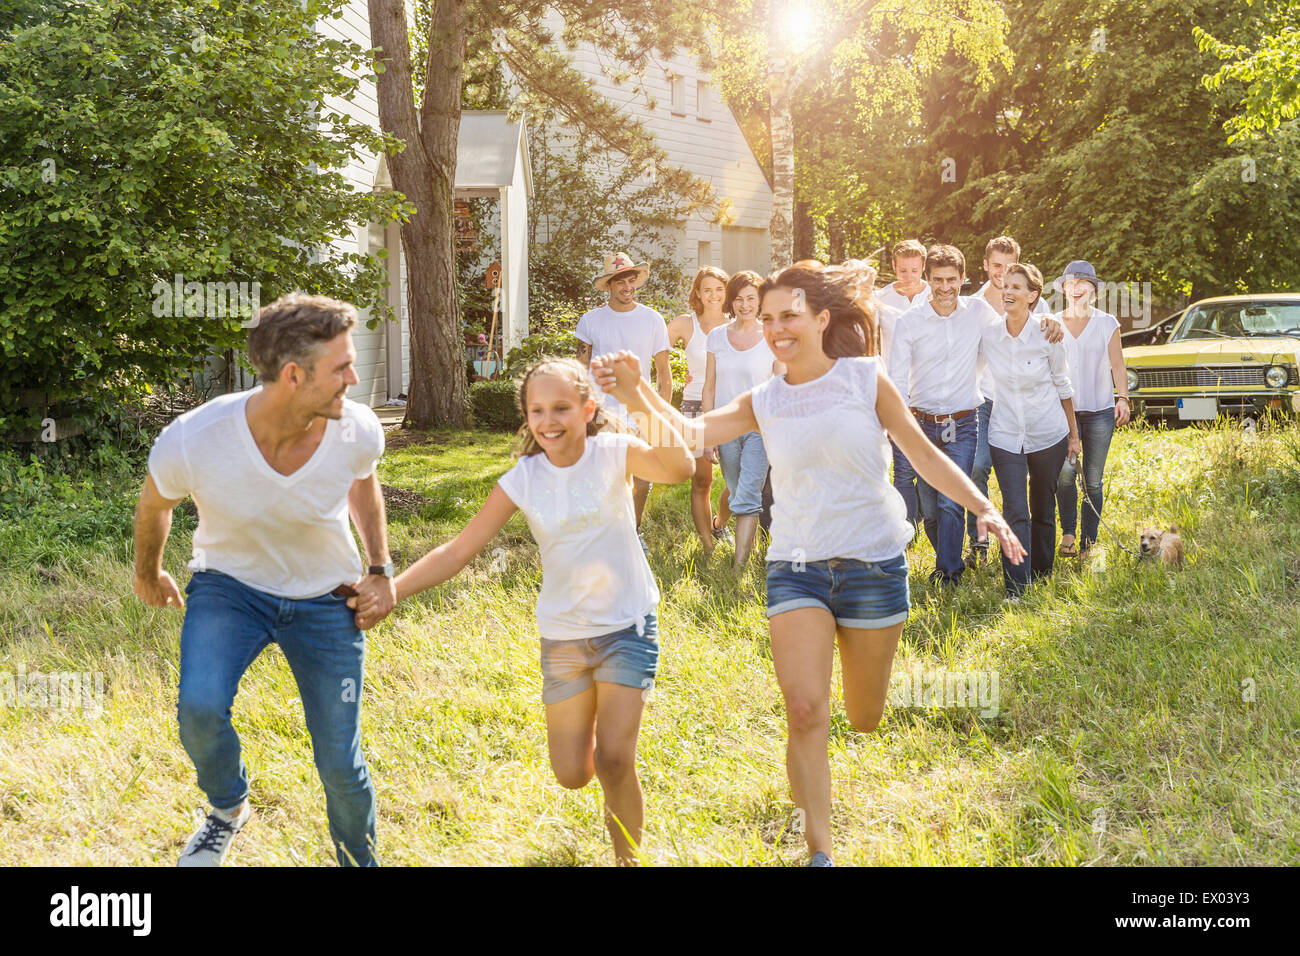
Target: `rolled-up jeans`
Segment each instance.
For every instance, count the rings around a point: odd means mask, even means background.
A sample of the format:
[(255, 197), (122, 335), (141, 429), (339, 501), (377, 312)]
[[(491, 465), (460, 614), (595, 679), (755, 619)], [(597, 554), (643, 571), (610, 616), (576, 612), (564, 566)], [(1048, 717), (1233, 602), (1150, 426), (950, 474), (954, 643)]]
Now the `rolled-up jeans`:
[(195, 572), (186, 588), (187, 601), (181, 633), (178, 708), (180, 739), (197, 770), (197, 781), (214, 807), (224, 810), (238, 807), (249, 793), (249, 777), (230, 712), (240, 679), (261, 651), (274, 641), (280, 646), (293, 673), (301, 699), (316, 765), (325, 790), (329, 830), (339, 865), (378, 866), (375, 854), (375, 794), (361, 748), (360, 711), (364, 661), (364, 638), (344, 597), (327, 596), (298, 600), (278, 597), (255, 589), (219, 571)]
[[(965, 525), (965, 510), (962, 505), (933, 488), (918, 474), (918, 495), (920, 508), (924, 515), (924, 528), (936, 554), (936, 567), (930, 578), (954, 584), (958, 583), (964, 570), (962, 553)], [(975, 451), (977, 432), (977, 417), (973, 414), (943, 423), (918, 421), (922, 431), (932, 443), (946, 454), (964, 474), (970, 475)]]
[(718, 446), (721, 469), (729, 492), (729, 508), (737, 516), (758, 515), (762, 512), (763, 487), (767, 477), (769, 465), (763, 441), (758, 431), (751, 431)]
[[(970, 479), (986, 498), (989, 494), (989, 477), (991, 473), (992, 463), (988, 440), (988, 431), (993, 403), (991, 399), (983, 402), (977, 409), (978, 431), (976, 449)], [(967, 511), (967, 533), (971, 548), (981, 547), (988, 548), (987, 540), (981, 544), (978, 541), (977, 517), (975, 513)]]
[[(1115, 427), (1114, 406), (1100, 411), (1076, 412), (1082, 447), (1082, 466), (1086, 498), (1083, 508), (1081, 533), (1078, 537), (1078, 549), (1082, 551), (1092, 546), (1097, 539), (1102, 508), (1104, 468)], [(1079, 524), (1079, 497), (1077, 485), (1077, 467), (1067, 459), (1061, 470), (1056, 492), (1062, 534), (1074, 535)]]

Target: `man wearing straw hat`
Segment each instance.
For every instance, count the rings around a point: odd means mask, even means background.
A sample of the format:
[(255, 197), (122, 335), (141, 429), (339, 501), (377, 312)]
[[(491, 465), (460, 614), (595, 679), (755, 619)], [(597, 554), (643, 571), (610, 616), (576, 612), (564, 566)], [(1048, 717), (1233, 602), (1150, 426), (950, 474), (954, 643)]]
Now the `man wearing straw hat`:
[[(636, 292), (649, 278), (648, 263), (635, 264), (625, 253), (612, 253), (605, 258), (603, 272), (593, 279), (594, 288), (608, 294), (607, 304), (587, 312), (579, 320), (575, 333), (580, 342), (578, 359), (588, 365), (593, 354), (601, 355), (626, 349), (637, 356), (644, 377), (653, 368), (659, 394), (671, 404), (673, 387), (669, 356), (670, 345), (665, 321), (660, 313), (635, 301)], [(634, 478), (634, 501), (638, 528), (641, 520), (651, 483)], [(602, 393), (601, 399), (606, 412), (635, 430), (620, 402), (610, 394)]]

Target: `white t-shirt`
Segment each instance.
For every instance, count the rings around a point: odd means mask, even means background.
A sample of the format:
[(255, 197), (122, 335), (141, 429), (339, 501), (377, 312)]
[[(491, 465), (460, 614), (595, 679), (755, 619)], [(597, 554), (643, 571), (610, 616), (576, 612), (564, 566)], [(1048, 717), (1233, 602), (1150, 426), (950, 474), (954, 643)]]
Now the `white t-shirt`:
[(753, 409), (770, 463), (773, 492), (771, 539), (766, 561), (816, 561), (839, 557), (874, 562), (898, 556), (913, 537), (902, 498), (889, 479), (891, 452), (875, 408), (881, 364), (877, 357), (838, 358), (827, 373), (812, 381), (792, 386), (780, 375), (752, 390)]
[[(1117, 318), (1094, 307), (1080, 336), (1076, 340), (1067, 327), (1062, 341), (1069, 364), (1071, 379), (1075, 389), (1075, 411), (1095, 412), (1113, 408), (1115, 404), (1114, 386), (1108, 350), (1111, 337), (1120, 327)], [(1063, 314), (1057, 316), (1064, 323)]]
[(775, 358), (764, 337), (760, 337), (756, 344), (747, 349), (741, 350), (734, 347), (727, 334), (728, 325), (722, 325), (709, 332), (706, 343), (707, 352), (714, 354), (715, 378), (714, 408), (722, 408), (739, 396), (770, 379)]
[(652, 613), (659, 600), (657, 585), (638, 541), (632, 492), (626, 476), (629, 435), (603, 431), (586, 439), (582, 457), (572, 466), (561, 468), (552, 464), (544, 452), (521, 458), (497, 483), (524, 514), (539, 548), (543, 569), (543, 582), (537, 605), (537, 620), (540, 637), (552, 640), (578, 640), (606, 635), (634, 625), (643, 634), (646, 614)]
[(350, 528), (347, 496), (354, 480), (371, 476), (384, 447), (383, 429), (371, 408), (345, 398), (342, 419), (328, 421), (320, 443), (309, 460), (288, 476), (277, 473), (263, 457), (249, 427), (245, 411), (249, 397), (261, 389), (260, 385), (248, 391), (222, 395), (178, 417), (159, 434), (149, 455), (149, 471), (161, 496), (171, 499), (194, 498), (200, 522), (193, 539), (194, 559), (188, 564), (192, 571), (220, 571), (257, 590), (289, 599), (316, 598), (358, 578), (365, 571)]
[(707, 335), (702, 328), (696, 315), (691, 313), (692, 334), (685, 343), (684, 349), (687, 362), (688, 373), (692, 380), (683, 387), (683, 401), (701, 401), (706, 375), (706, 341)]
[[(592, 357), (625, 349), (633, 353), (639, 360), (643, 377), (650, 382), (654, 355), (670, 349), (666, 324), (658, 312), (637, 302), (632, 310), (625, 312), (614, 311), (608, 304), (589, 311), (580, 318), (575, 333), (577, 338), (591, 346)], [(598, 390), (605, 409), (622, 420), (626, 420), (626, 414), (620, 402), (610, 394)]]
[[(986, 401), (993, 401), (996, 393), (996, 383), (986, 363), (981, 360), (981, 370), (978, 382), (981, 393)], [(1005, 308), (1000, 304), (996, 306), (989, 303), (985, 295), (991, 283), (987, 280), (975, 294), (981, 298), (1000, 316), (1005, 316)], [(1044, 297), (1040, 294), (1039, 299), (1031, 311), (1032, 315), (1041, 315), (1050, 311)]]

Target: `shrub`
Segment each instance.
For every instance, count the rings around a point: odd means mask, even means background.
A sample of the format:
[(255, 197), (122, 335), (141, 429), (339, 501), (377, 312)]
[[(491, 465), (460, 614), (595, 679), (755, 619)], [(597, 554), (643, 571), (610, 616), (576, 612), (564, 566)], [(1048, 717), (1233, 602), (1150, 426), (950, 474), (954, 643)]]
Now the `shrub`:
[(517, 406), (517, 394), (514, 378), (505, 377), (492, 380), (477, 382), (469, 387), (470, 408), (476, 425), (485, 429), (505, 431), (515, 431), (524, 423)]

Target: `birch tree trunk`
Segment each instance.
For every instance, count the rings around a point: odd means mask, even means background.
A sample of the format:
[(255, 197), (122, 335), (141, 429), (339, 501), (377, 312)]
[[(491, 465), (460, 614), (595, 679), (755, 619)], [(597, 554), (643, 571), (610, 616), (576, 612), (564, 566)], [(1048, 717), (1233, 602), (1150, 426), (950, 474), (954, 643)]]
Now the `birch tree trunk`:
[(417, 210), (410, 221), (401, 225), (401, 238), (408, 268), (407, 301), (410, 335), (411, 382), (408, 390), (406, 425), (464, 427), (467, 387), (453, 244), (453, 195), (458, 139), (466, 27), (465, 0), (437, 0), (430, 31), (423, 102), (417, 115), (414, 102), (411, 59), (403, 0), (368, 0), (372, 45), (382, 48), (384, 71), (377, 76), (380, 128), (405, 140), (407, 149), (386, 158), (394, 188), (404, 194)]
[(793, 121), (791, 111), (790, 53), (785, 35), (784, 0), (772, 0), (768, 7), (768, 71), (770, 124), (773, 166), (773, 195), (770, 231), (771, 243), (771, 267), (774, 272), (792, 263), (795, 171)]

